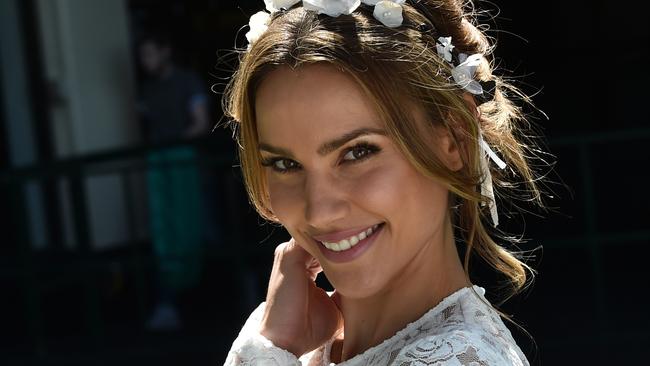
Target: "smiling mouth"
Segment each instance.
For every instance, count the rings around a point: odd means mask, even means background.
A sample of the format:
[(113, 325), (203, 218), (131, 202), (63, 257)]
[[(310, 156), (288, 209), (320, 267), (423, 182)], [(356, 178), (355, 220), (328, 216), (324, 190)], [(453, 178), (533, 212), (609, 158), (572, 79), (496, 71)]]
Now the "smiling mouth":
[(344, 239), (338, 242), (333, 243), (327, 242), (319, 242), (324, 246), (331, 251), (340, 252), (348, 250), (354, 247), (364, 240), (369, 237), (385, 224), (383, 223), (377, 224), (357, 234)]

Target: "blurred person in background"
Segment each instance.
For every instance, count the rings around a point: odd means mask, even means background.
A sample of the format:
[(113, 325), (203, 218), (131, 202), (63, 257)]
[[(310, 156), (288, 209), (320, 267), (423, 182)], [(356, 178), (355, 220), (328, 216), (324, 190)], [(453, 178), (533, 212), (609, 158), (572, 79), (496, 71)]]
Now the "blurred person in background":
[(147, 175), (152, 244), (157, 266), (157, 281), (155, 305), (146, 326), (151, 330), (176, 330), (183, 326), (178, 309), (178, 298), (182, 291), (198, 285), (202, 269), (201, 180), (196, 149), (190, 144), (181, 142), (199, 137), (207, 132), (209, 114), (206, 89), (200, 79), (194, 72), (181, 68), (174, 61), (171, 40), (161, 32), (150, 32), (139, 39), (137, 52), (138, 60), (145, 76), (140, 89), (139, 112), (148, 144), (155, 145), (178, 142), (172, 146), (154, 149), (148, 155), (149, 168)]

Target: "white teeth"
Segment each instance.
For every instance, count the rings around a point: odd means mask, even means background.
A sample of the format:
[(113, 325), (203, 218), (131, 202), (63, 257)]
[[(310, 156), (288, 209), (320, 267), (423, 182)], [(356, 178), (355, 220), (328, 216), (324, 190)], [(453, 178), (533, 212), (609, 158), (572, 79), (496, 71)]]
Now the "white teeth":
[(368, 230), (363, 231), (358, 234), (342, 240), (337, 243), (322, 242), (325, 247), (331, 250), (336, 251), (342, 251), (347, 250), (356, 245), (363, 240), (369, 236), (377, 229), (379, 225), (374, 225), (373, 227), (366, 229)]

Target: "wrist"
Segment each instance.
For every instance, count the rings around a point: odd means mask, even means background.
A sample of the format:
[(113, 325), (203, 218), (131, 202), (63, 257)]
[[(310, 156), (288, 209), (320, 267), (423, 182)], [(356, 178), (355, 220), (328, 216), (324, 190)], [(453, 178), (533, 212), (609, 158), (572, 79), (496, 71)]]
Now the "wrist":
[(274, 346), (287, 351), (293, 354), (298, 358), (303, 355), (305, 351), (296, 346), (296, 341), (275, 332), (265, 326), (261, 326), (260, 331), (259, 331), (262, 336), (271, 342)]

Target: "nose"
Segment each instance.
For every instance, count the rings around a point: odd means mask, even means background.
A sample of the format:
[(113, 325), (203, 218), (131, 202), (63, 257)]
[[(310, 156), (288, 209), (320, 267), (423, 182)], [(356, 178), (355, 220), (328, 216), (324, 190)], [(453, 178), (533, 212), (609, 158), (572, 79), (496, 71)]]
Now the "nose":
[(304, 183), (305, 221), (311, 226), (315, 228), (324, 229), (334, 226), (338, 226), (347, 216), (349, 209), (349, 202), (341, 178), (327, 174), (313, 174), (306, 177)]

